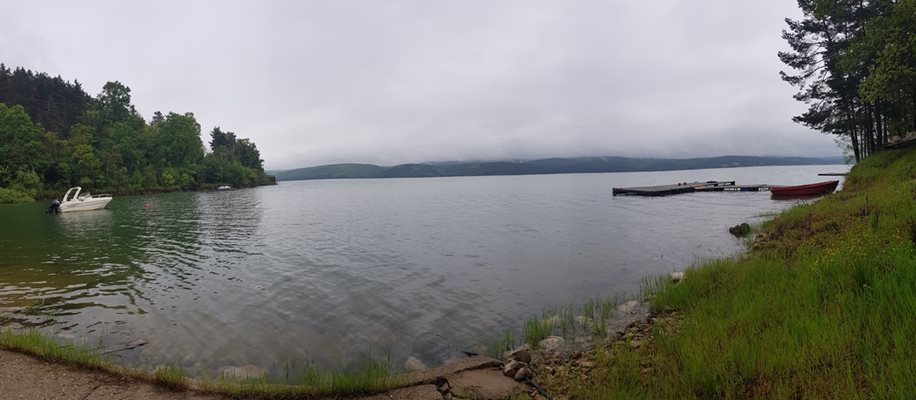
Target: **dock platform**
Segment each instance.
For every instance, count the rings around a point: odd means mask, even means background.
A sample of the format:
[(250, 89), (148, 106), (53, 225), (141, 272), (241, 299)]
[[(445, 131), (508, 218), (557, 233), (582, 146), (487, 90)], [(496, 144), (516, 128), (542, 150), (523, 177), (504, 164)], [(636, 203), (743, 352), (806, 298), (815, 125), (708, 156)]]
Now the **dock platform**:
[(612, 188), (612, 193), (614, 196), (621, 195), (653, 196), (663, 196), (707, 190), (724, 190), (727, 187), (735, 188), (735, 181), (708, 181), (704, 182), (687, 182), (668, 185), (637, 187)]

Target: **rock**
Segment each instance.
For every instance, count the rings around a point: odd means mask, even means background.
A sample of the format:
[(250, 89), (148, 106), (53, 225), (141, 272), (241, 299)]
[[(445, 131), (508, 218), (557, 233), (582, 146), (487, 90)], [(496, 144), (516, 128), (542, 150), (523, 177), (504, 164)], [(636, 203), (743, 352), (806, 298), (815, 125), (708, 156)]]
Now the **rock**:
[(677, 283), (678, 282), (679, 282), (685, 278), (685, 272), (681, 271), (671, 272), (670, 276), (673, 282)]
[(530, 350), (528, 345), (524, 345), (516, 349), (505, 353), (503, 358), (508, 361), (512, 360), (519, 361), (525, 363), (531, 363), (531, 359), (532, 361)]
[(550, 353), (558, 353), (565, 343), (565, 341), (562, 337), (556, 336), (549, 336), (539, 342), (539, 348), (545, 352)]
[(638, 349), (640, 346), (641, 348), (642, 343), (640, 340), (631, 340), (629, 343), (629, 347), (633, 349)]
[(513, 379), (516, 381), (520, 382), (525, 380), (526, 379), (533, 377), (533, 373), (530, 369), (526, 367), (522, 367), (514, 374)]
[(498, 369), (479, 369), (475, 370), (468, 370), (444, 377), (450, 382), (452, 388), (451, 392), (455, 398), (484, 400), (491, 399), (503, 399), (516, 398), (526, 391), (527, 387), (523, 384), (506, 377)]
[(230, 366), (221, 368), (218, 372), (219, 376), (228, 379), (244, 380), (255, 379), (264, 377), (267, 373), (265, 369), (252, 365), (246, 365), (238, 367)]
[(449, 393), (451, 390), (451, 386), (447, 379), (443, 377), (438, 377), (436, 383), (435, 382), (436, 388), (436, 390), (444, 395), (445, 393)]
[(746, 236), (750, 233), (751, 229), (750, 225), (746, 223), (742, 223), (740, 224), (729, 228), (729, 233), (736, 237), (742, 237)]
[(437, 378), (454, 374), (467, 370), (472, 370), (490, 368), (499, 368), (503, 364), (498, 360), (484, 356), (472, 356), (474, 357), (463, 358), (458, 361), (446, 364), (439, 367), (414, 372), (410, 372), (394, 377), (394, 379), (399, 379), (405, 386), (422, 384), (427, 383), (431, 384), (436, 382)]
[(635, 313), (640, 306), (640, 302), (636, 300), (629, 300), (617, 306), (617, 310), (624, 313), (629, 314)]
[(581, 368), (586, 369), (590, 369), (594, 367), (594, 362), (590, 360), (582, 359), (583, 360), (578, 360), (577, 363)]
[(411, 355), (404, 363), (404, 367), (405, 371), (411, 372), (420, 371), (428, 369), (427, 365), (417, 358)]
[(518, 370), (526, 366), (527, 364), (515, 360), (511, 360), (504, 365), (503, 370), (504, 375), (509, 377), (513, 377)]

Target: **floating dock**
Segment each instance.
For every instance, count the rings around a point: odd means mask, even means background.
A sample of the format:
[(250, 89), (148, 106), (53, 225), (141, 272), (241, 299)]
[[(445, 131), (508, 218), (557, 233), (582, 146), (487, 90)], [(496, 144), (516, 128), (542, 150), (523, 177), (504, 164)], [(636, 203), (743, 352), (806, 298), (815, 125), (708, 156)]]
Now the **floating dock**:
[(737, 192), (760, 191), (769, 191), (769, 185), (762, 184), (744, 185), (736, 185), (734, 181), (708, 181), (704, 182), (687, 182), (668, 185), (637, 187), (612, 188), (612, 192), (613, 196), (622, 195), (651, 196), (664, 196), (684, 193), (722, 191)]

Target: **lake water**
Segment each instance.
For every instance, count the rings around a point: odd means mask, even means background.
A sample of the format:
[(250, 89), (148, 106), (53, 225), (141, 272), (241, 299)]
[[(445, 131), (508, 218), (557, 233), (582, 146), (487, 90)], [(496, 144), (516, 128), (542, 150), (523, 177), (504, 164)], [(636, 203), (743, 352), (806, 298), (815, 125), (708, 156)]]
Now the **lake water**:
[(629, 173), (284, 182), (276, 186), (221, 192), (180, 193), (115, 198), (105, 210), (52, 216), (41, 213), (46, 204), (0, 205), (0, 322), (5, 325), (34, 325), (48, 333), (106, 349), (137, 341), (148, 342), (139, 349), (118, 353), (128, 364), (155, 365), (167, 361), (204, 373), (223, 366), (252, 364), (270, 369), (287, 360), (309, 360), (333, 368), (368, 353), (389, 354), (398, 362), (412, 355), (432, 366), (520, 326), (525, 318), (550, 306), (580, 302), (590, 297), (638, 292), (643, 277), (684, 269), (696, 260), (740, 252), (742, 243), (728, 235), (727, 228), (785, 208), (797, 202), (771, 200), (768, 193), (699, 193), (657, 198), (611, 196), (611, 188), (702, 180), (736, 180), (740, 183), (798, 184), (831, 179), (816, 176), (820, 172), (846, 172), (848, 166), (794, 166)]

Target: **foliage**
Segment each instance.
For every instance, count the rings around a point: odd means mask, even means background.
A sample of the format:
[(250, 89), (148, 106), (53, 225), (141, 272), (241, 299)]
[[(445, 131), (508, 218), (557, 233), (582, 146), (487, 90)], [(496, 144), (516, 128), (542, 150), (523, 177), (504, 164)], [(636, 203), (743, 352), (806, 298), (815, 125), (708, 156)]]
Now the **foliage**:
[(93, 98), (86, 94), (78, 82), (72, 83), (20, 68), (11, 71), (0, 63), (0, 191), (0, 202), (17, 202), (55, 195), (74, 185), (89, 186), (94, 191), (125, 193), (167, 190), (190, 190), (226, 184), (239, 187), (244, 187), (274, 183), (273, 179), (265, 174), (258, 150), (248, 139), (237, 139), (233, 132), (223, 136), (218, 128), (214, 129), (215, 139), (212, 153), (206, 155), (201, 136), (201, 128), (192, 113), (169, 113), (165, 115), (157, 111), (148, 124), (131, 103), (131, 89), (118, 81), (107, 82), (100, 93)]
[(877, 0), (855, 1), (821, 0), (798, 0), (804, 17), (800, 20), (787, 19), (788, 29), (782, 32), (792, 51), (779, 53), (780, 59), (797, 74), (781, 73), (783, 79), (800, 90), (794, 97), (810, 106), (807, 111), (792, 120), (823, 132), (838, 135), (842, 141), (846, 140), (857, 161), (883, 149), (894, 135), (903, 135), (916, 129), (916, 29), (916, 0)]

